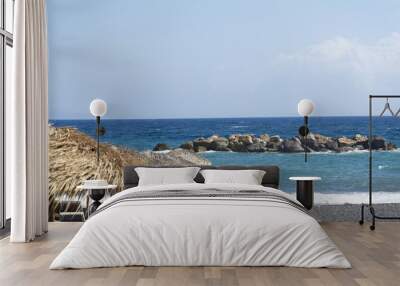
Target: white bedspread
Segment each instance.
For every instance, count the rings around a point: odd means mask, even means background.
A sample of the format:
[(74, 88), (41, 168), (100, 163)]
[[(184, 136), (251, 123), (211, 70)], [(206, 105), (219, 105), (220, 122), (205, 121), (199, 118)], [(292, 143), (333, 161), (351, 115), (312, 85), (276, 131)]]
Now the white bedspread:
[(255, 198), (190, 198), (156, 198), (140, 200), (122, 201), (113, 205), (112, 203), (130, 192), (174, 190), (202, 190), (211, 188), (235, 190), (263, 190), (290, 198), (286, 194), (278, 190), (253, 185), (201, 184), (172, 185), (138, 187), (126, 190), (110, 198), (101, 205), (105, 209), (87, 220), (72, 240), (51, 264), (50, 269), (104, 267), (135, 265), (156, 266), (281, 266), (349, 268), (350, 264), (323, 230), (315, 219), (291, 205)]

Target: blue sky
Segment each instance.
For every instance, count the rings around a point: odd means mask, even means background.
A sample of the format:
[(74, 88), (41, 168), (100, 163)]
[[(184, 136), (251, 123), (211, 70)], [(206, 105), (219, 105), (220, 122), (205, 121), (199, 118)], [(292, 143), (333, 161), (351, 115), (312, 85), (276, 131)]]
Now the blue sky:
[(297, 102), (303, 98), (312, 99), (316, 104), (315, 115), (366, 115), (368, 110), (367, 97), (369, 93), (400, 93), (400, 1), (332, 1), (320, 0), (290, 1), (280, 0), (240, 1), (228, 0), (176, 1), (156, 0), (146, 1), (124, 0), (47, 0), (49, 51), (49, 95), (50, 119), (90, 118), (89, 105), (92, 99), (101, 98), (107, 101), (109, 106), (107, 118), (163, 118), (273, 116), (297, 116)]

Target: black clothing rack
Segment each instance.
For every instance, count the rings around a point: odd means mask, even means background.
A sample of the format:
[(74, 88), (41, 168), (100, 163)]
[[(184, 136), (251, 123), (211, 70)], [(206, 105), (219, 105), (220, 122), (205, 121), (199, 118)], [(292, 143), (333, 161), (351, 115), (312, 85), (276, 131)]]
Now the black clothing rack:
[(387, 216), (383, 216), (377, 215), (373, 205), (372, 194), (373, 190), (372, 181), (373, 177), (372, 173), (373, 169), (372, 162), (373, 157), (372, 156), (373, 152), (372, 151), (372, 130), (373, 126), (372, 113), (372, 104), (374, 99), (381, 99), (400, 98), (400, 95), (369, 95), (369, 134), (368, 138), (369, 152), (369, 204), (361, 204), (361, 218), (359, 222), (362, 225), (364, 222), (364, 212), (365, 208), (368, 208), (372, 217), (372, 223), (370, 226), (370, 230), (375, 230), (376, 219), (387, 220), (400, 220), (400, 217)]

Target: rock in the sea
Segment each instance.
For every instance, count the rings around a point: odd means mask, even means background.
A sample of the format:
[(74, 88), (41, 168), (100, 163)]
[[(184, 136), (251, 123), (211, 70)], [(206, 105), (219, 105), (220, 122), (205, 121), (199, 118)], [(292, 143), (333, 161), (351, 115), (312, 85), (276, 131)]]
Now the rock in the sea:
[(269, 142), (269, 143), (266, 144), (266, 151), (271, 152), (279, 152), (280, 150), (281, 143), (279, 144), (274, 144)]
[(231, 151), (238, 152), (247, 152), (247, 145), (246, 145), (242, 142), (234, 141), (230, 141), (228, 147)]
[(278, 135), (274, 135), (269, 138), (269, 142), (266, 143), (266, 145), (267, 151), (272, 152), (276, 152), (280, 151), (281, 147), (281, 145), (283, 141)]
[(302, 146), (311, 152), (315, 151), (317, 152), (321, 151), (325, 151), (326, 148), (324, 144), (321, 144), (319, 143), (314, 135), (310, 133), (307, 137), (295, 137), (297, 140), (301, 142)]
[(259, 137), (262, 141), (267, 142), (271, 141), (270, 140), (270, 136), (267, 134), (261, 134)]
[(213, 139), (210, 145), (210, 149), (212, 150), (219, 151), (230, 151), (229, 147), (228, 149), (229, 141), (227, 138), (223, 137), (217, 137)]
[(288, 153), (303, 152), (304, 150), (302, 145), (299, 139), (297, 138), (292, 138), (294, 139), (284, 140), (282, 143), (280, 147), (282, 152)]
[(241, 142), (245, 144), (251, 144), (253, 143), (253, 139), (257, 137), (256, 136), (249, 134), (233, 134), (228, 137), (229, 142)]
[(338, 142), (335, 140), (332, 139), (328, 141), (324, 144), (327, 149), (331, 151), (338, 152), (340, 151)]
[(221, 137), (220, 136), (216, 134), (213, 135), (207, 138), (209, 141), (212, 141), (217, 139)]
[(368, 141), (368, 137), (360, 134), (356, 134), (353, 138), (353, 140), (355, 140), (357, 142), (361, 142)]
[[(181, 145), (182, 149), (193, 150), (196, 152), (203, 152), (208, 150), (221, 151), (231, 151), (228, 147), (229, 143), (229, 141), (227, 138), (216, 135), (213, 135), (207, 138), (201, 137), (196, 139), (192, 142), (185, 142), (187, 143)], [(190, 143), (192, 144), (192, 148), (191, 149)]]
[(327, 142), (333, 140), (330, 137), (319, 134), (313, 134), (313, 136), (318, 144), (326, 144)]
[(213, 141), (208, 138), (207, 139), (202, 137), (198, 138), (193, 141), (194, 150), (197, 152), (201, 152), (202, 151), (196, 151), (200, 149), (203, 150), (210, 150), (210, 147), (212, 142)]
[(237, 141), (238, 141), (238, 137), (241, 136), (237, 134), (233, 134), (229, 136), (228, 139), (230, 142)]
[(362, 145), (358, 144), (352, 147), (354, 148), (352, 149), (357, 150), (365, 150), (366, 148)]
[(356, 134), (353, 138), (354, 141), (356, 141), (356, 145), (357, 149), (361, 150), (364, 149), (368, 149), (369, 147), (368, 137), (360, 134)]
[(272, 143), (281, 143), (283, 141), (279, 135), (273, 135), (275, 136), (271, 136), (269, 142)]
[(206, 147), (202, 146), (195, 146), (194, 149), (195, 152), (204, 152), (208, 150)]
[(390, 142), (386, 144), (386, 149), (387, 151), (391, 151), (397, 149), (397, 146), (394, 144)]
[(229, 143), (227, 147), (232, 151), (237, 152), (248, 152), (247, 146), (253, 144), (253, 138), (255, 138), (254, 136), (247, 134), (243, 135), (239, 134), (235, 134), (230, 136), (229, 137)]
[(166, 145), (168, 144), (162, 143), (158, 143), (153, 149), (153, 151), (162, 151), (171, 150), (170, 146)]
[(371, 144), (371, 148), (374, 150), (385, 150), (386, 148), (386, 143), (384, 138), (380, 136), (373, 136), (372, 139)]
[(186, 142), (180, 145), (180, 148), (183, 149), (191, 151), (195, 151), (194, 150), (193, 142), (191, 141), (187, 141), (189, 142)]
[(246, 135), (240, 135), (238, 138), (239, 142), (241, 142), (245, 145), (248, 145), (253, 144), (253, 136), (248, 134), (244, 134)]
[(352, 147), (350, 146), (349, 146), (342, 146), (344, 147), (339, 147), (339, 152), (348, 152), (356, 150)]
[(340, 137), (337, 139), (339, 147), (351, 147), (355, 145), (356, 143), (356, 141), (352, 139), (348, 138), (344, 136), (342, 137)]
[(247, 151), (250, 152), (265, 152), (267, 149), (265, 145), (266, 144), (264, 144), (260, 142), (256, 143), (255, 143), (248, 145), (247, 146)]

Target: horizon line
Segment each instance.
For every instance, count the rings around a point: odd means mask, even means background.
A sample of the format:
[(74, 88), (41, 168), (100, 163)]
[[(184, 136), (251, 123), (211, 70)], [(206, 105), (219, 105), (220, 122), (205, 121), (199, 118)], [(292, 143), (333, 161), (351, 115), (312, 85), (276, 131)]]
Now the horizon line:
[[(171, 117), (149, 118), (106, 118), (102, 117), (102, 120), (195, 120), (216, 119), (262, 119), (269, 118), (273, 119), (286, 118), (300, 118), (298, 119), (304, 118), (301, 116), (240, 116), (236, 117)], [(354, 117), (368, 117), (368, 115), (338, 115), (322, 116), (318, 115), (316, 116), (308, 116), (311, 118), (333, 118)], [(60, 120), (68, 121), (87, 120), (87, 121), (96, 119), (93, 117), (88, 117), (86, 118), (49, 118), (48, 121), (62, 121)], [(375, 115), (374, 114), (373, 118), (381, 116)], [(382, 116), (385, 117), (393, 117), (391, 116)]]

